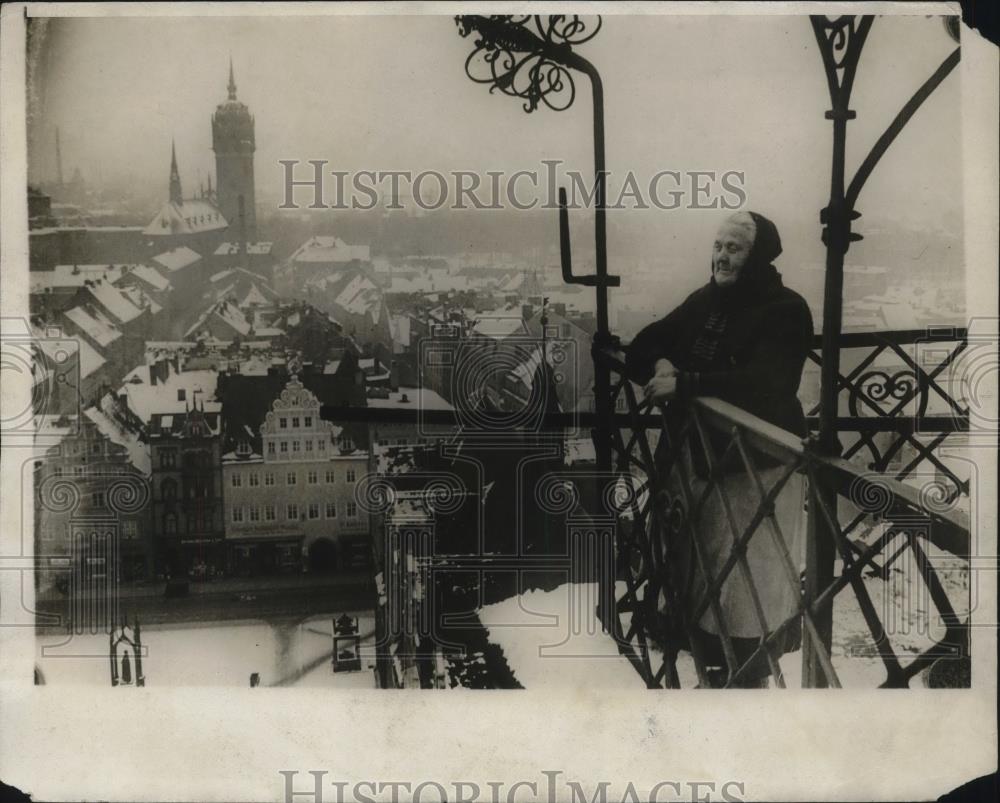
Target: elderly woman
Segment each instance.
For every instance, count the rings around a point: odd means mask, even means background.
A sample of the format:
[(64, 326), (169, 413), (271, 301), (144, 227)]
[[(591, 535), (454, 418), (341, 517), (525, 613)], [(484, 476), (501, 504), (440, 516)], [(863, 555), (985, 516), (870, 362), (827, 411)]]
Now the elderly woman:
[[(710, 281), (664, 318), (641, 330), (626, 352), (629, 377), (643, 386), (646, 399), (659, 403), (713, 395), (796, 435), (806, 435), (805, 416), (796, 395), (813, 333), (811, 314), (803, 298), (785, 286), (772, 262), (783, 250), (777, 230), (771, 220), (750, 211), (731, 215), (720, 228), (713, 246)], [(726, 666), (719, 626), (711, 607), (692, 623), (693, 607), (706, 589), (703, 575), (685, 537), (669, 545), (672, 580), (684, 620), (690, 625), (691, 649), (707, 663), (712, 686), (725, 681)], [(768, 632), (793, 615), (798, 607), (799, 589), (791, 584), (766, 524), (760, 526), (750, 541), (745, 556), (760, 599)], [(737, 565), (721, 588), (719, 601), (724, 625), (740, 665), (756, 651), (764, 634), (746, 581)], [(735, 538), (718, 490), (713, 490), (693, 524), (710, 573), (716, 578), (730, 554)], [(736, 453), (719, 466), (718, 480), (725, 489), (737, 532), (741, 534), (753, 516), (760, 498), (755, 484)], [(661, 472), (669, 476), (661, 482), (660, 494), (686, 507), (679, 477), (685, 473), (693, 485), (691, 498), (698, 499), (709, 481), (707, 466), (699, 439), (695, 434), (680, 453), (681, 465), (662, 466), (663, 447), (660, 451)], [(800, 475), (793, 475), (775, 502), (775, 513), (794, 567), (798, 569), (803, 549), (803, 484)], [(770, 669), (763, 655), (741, 677), (738, 686), (767, 687)], [(771, 488), (784, 471), (775, 460), (755, 460), (765, 490)], [(788, 626), (775, 641), (777, 655), (797, 647), (798, 626)], [(728, 437), (712, 434), (709, 445), (716, 461), (721, 459)], [(668, 424), (676, 428), (682, 405), (668, 406)]]

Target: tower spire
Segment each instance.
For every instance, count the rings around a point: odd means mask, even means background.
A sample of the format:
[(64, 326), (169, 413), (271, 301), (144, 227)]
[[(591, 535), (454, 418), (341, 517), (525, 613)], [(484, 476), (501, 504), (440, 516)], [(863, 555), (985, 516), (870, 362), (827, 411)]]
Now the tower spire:
[(229, 66), (228, 99), (232, 101), (236, 100), (236, 87), (233, 68), (232, 58), (230, 55)]
[(182, 192), (178, 168), (177, 165), (175, 144), (172, 139), (172, 150), (170, 176), (170, 184), (169, 195), (171, 203), (182, 204)]

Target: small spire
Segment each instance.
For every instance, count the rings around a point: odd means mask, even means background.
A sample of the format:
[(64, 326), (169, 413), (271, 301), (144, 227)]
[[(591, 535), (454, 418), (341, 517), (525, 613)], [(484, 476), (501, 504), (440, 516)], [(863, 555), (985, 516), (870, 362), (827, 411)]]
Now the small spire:
[(170, 184), (169, 195), (171, 203), (182, 204), (182, 192), (178, 168), (177, 164), (175, 144), (172, 139), (172, 150), (170, 176)]
[(230, 55), (229, 68), (228, 99), (232, 101), (236, 100), (236, 87), (233, 68), (232, 58)]

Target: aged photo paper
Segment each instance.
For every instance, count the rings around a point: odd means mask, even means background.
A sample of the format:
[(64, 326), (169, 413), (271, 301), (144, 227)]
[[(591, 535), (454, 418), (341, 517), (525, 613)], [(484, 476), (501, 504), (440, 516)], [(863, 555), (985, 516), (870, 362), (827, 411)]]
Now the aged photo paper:
[(2, 7), (0, 302), (2, 314), (0, 558), (0, 782), (37, 800), (506, 801), (930, 800), (996, 769), (997, 193), (997, 52), (948, 4), (361, 4), (26, 4)]

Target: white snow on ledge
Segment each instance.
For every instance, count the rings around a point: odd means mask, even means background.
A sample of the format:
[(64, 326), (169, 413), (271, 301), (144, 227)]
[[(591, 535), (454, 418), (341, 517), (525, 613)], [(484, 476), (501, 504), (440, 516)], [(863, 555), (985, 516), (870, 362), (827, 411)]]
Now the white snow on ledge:
[(644, 683), (626, 658), (621, 656), (613, 640), (603, 632), (595, 614), (599, 591), (596, 583), (576, 584), (567, 583), (551, 591), (529, 591), (480, 609), (479, 618), (488, 632), (489, 641), (500, 647), (517, 680), (527, 689), (574, 686), (589, 687), (644, 688)]

